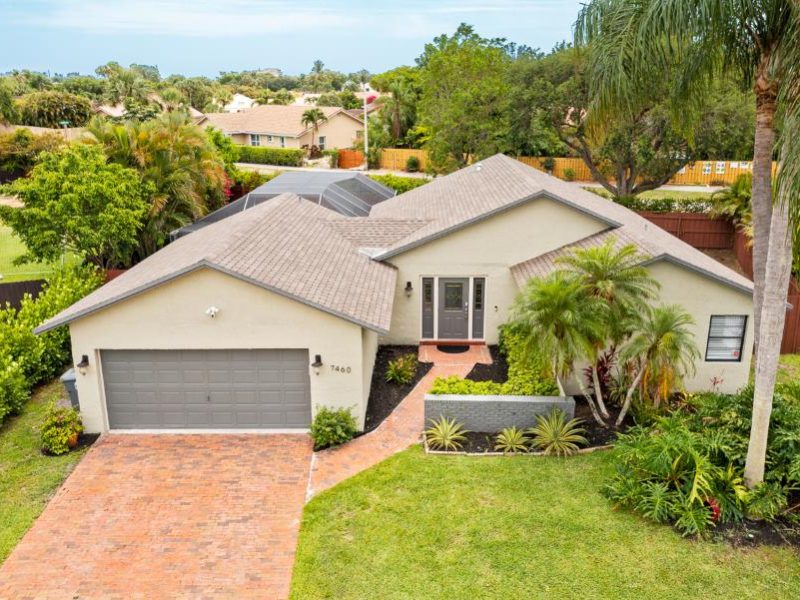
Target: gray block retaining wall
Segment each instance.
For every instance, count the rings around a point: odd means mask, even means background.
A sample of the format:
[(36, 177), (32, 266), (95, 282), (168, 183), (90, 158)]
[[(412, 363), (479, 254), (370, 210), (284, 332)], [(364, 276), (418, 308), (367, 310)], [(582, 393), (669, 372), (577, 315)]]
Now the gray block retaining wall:
[(575, 402), (572, 396), (515, 396), (493, 395), (425, 395), (425, 420), (427, 428), (431, 419), (438, 419), (442, 416), (454, 419), (470, 431), (495, 432), (507, 427), (527, 428), (536, 424), (536, 415), (545, 415), (555, 408), (562, 410), (568, 419), (573, 419), (575, 410)]

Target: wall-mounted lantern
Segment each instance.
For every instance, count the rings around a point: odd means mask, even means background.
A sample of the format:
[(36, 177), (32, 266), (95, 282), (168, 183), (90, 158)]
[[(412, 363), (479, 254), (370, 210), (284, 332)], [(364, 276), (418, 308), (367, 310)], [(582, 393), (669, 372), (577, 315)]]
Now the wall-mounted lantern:
[(413, 290), (412, 282), (411, 281), (407, 281), (404, 289), (406, 297), (411, 297)]
[(83, 354), (81, 360), (76, 366), (76, 367), (81, 375), (85, 375), (87, 369), (89, 365), (89, 360), (88, 355)]
[(322, 359), (320, 354), (316, 354), (315, 359), (311, 366), (313, 368), (316, 375), (319, 375), (320, 371), (320, 370), (323, 365)]

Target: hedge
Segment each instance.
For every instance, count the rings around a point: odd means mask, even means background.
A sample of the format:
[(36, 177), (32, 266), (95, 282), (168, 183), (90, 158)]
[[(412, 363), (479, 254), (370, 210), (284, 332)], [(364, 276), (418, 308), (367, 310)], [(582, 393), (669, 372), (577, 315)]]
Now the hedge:
[(68, 328), (60, 327), (39, 335), (32, 333), (36, 327), (85, 296), (102, 283), (99, 275), (92, 267), (71, 267), (55, 273), (35, 300), (29, 294), (23, 299), (18, 310), (8, 306), (0, 310), (0, 423), (7, 414), (17, 414), (27, 399), (32, 387), (57, 375), (70, 358), (70, 342)]
[(298, 167), (303, 165), (303, 160), (305, 155), (305, 151), (301, 149), (271, 148), (247, 146), (241, 146), (239, 149), (239, 161), (245, 163), (254, 163), (281, 166), (294, 166)]
[(426, 184), (430, 181), (428, 178), (414, 177), (406, 177), (389, 174), (384, 175), (368, 175), (371, 179), (385, 186), (395, 190), (398, 195)]

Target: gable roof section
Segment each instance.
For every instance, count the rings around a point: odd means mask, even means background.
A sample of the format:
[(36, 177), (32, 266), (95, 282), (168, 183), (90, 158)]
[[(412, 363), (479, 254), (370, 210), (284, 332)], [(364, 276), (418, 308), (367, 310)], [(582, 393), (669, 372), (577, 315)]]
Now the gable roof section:
[[(200, 123), (213, 126), (228, 134), (235, 134), (239, 133), (250, 134), (275, 135), (296, 138), (301, 136), (310, 129), (301, 122), (303, 113), (313, 107), (289, 105), (258, 105), (239, 112), (207, 113)], [(350, 118), (341, 107), (318, 107), (329, 120), (341, 113)]]
[[(515, 159), (499, 154), (376, 205), (370, 214), (370, 218), (411, 218), (429, 220), (428, 224), (385, 248), (374, 257), (379, 260), (387, 259), (507, 210), (536, 199), (545, 198), (561, 203), (591, 216), (608, 225), (608, 230), (585, 239), (566, 244), (564, 248), (554, 251), (564, 253), (567, 248), (582, 244), (603, 243), (604, 235), (613, 234), (622, 243), (633, 243), (653, 260), (665, 259), (705, 274), (733, 287), (751, 293), (753, 288), (751, 281), (621, 205), (526, 165)], [(555, 258), (548, 253), (513, 266), (514, 276), (519, 280), (528, 271), (545, 270)]]
[(330, 212), (291, 194), (285, 194), (250, 210), (240, 213), (173, 242), (37, 328), (37, 332), (49, 330), (131, 297), (184, 274), (203, 267), (214, 269), (381, 333), (387, 332), (390, 326), (396, 271), (390, 266), (375, 262), (360, 253), (352, 243), (340, 236), (330, 224)]

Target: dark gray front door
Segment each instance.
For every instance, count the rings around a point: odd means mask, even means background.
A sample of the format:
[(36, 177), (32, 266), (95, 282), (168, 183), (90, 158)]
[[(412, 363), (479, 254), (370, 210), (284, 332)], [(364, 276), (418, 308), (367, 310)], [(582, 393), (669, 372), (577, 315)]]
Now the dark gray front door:
[(193, 429), (308, 428), (311, 421), (308, 350), (261, 349), (257, 350), (108, 350), (101, 353), (109, 425), (110, 429)]
[(469, 278), (440, 278), (439, 282), (438, 325), (440, 339), (467, 339), (469, 332), (468, 326), (469, 306)]

